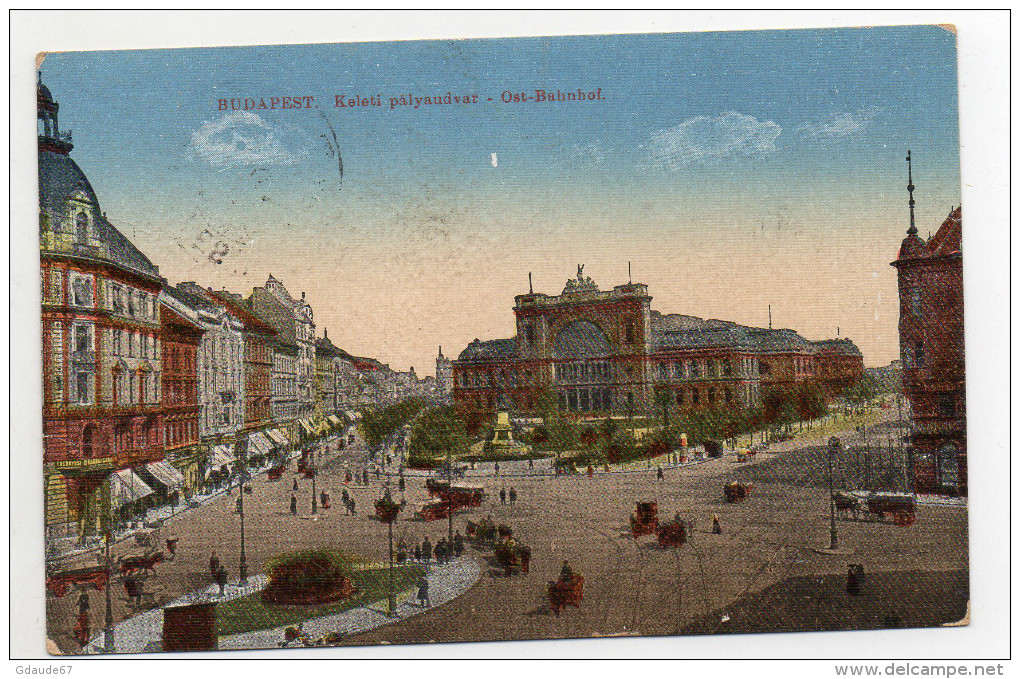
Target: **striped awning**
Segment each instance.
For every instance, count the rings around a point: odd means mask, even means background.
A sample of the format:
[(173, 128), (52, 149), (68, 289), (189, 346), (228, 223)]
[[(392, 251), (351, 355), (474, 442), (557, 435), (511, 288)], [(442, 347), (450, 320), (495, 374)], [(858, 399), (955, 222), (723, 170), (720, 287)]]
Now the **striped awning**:
[(249, 435), (249, 454), (262, 455), (269, 455), (273, 445), (262, 432), (256, 432)]
[(304, 428), (307, 433), (311, 435), (316, 435), (317, 431), (307, 419), (299, 419), (299, 424)]
[(233, 465), (237, 460), (233, 453), (232, 446), (222, 444), (214, 447), (210, 462), (210, 466), (216, 468)]
[(343, 426), (343, 421), (336, 415), (329, 415), (327, 419), (331, 425), (336, 426)]
[(160, 483), (169, 489), (180, 488), (184, 483), (184, 477), (179, 471), (164, 461), (159, 461), (145, 465), (145, 469)]
[(282, 446), (286, 446), (288, 443), (288, 439), (286, 435), (282, 433), (279, 429), (275, 429), (267, 431), (268, 437), (271, 441), (277, 445)]
[(136, 473), (129, 469), (115, 471), (110, 477), (112, 485), (112, 497), (114, 504), (123, 505), (146, 497), (154, 492)]

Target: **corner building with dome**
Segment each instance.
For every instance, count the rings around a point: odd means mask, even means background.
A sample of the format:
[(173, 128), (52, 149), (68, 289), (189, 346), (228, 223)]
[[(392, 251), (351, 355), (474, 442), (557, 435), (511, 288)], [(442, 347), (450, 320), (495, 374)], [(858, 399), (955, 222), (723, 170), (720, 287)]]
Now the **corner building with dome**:
[(813, 378), (831, 399), (863, 376), (863, 355), (850, 339), (807, 340), (791, 329), (756, 328), (726, 321), (675, 314), (664, 315), (652, 309), (647, 285), (629, 282), (604, 291), (578, 267), (578, 277), (569, 280), (559, 296), (531, 292), (514, 297), (517, 332), (514, 338), (471, 342), (452, 365), (453, 401), (464, 411), (487, 414), (506, 409), (518, 415), (538, 415), (542, 394), (553, 392), (561, 410), (582, 415), (635, 415), (661, 408), (663, 393), (680, 412), (709, 408), (748, 409), (760, 407), (763, 386), (789, 387)]
[(134, 470), (163, 459), (161, 395), (162, 353), (160, 343), (159, 297), (163, 281), (158, 268), (108, 220), (88, 179), (69, 154), (73, 148), (71, 134), (60, 129), (58, 117), (59, 105), (41, 81), (37, 86), (41, 302), (43, 369), (43, 415), (46, 535), (50, 540), (71, 539), (81, 541), (100, 534), (105, 508), (113, 505), (127, 511), (150, 490)]

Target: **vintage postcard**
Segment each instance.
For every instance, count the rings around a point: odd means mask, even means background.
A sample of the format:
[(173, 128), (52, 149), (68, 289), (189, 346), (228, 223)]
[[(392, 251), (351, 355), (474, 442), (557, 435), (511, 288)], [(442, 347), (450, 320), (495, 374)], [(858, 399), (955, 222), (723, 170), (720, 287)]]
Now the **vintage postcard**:
[(956, 36), (951, 26), (609, 35), (46, 53), (39, 56), (37, 86), (46, 620), (48, 649), (59, 656), (480, 641), (865, 630), (969, 624), (968, 493)]

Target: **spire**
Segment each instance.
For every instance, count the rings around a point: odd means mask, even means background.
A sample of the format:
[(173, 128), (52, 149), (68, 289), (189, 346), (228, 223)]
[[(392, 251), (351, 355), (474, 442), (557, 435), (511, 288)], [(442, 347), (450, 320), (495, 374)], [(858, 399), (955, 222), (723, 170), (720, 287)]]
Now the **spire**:
[(631, 266), (631, 262), (629, 260), (628, 262), (628, 284), (632, 284)]
[(914, 208), (915, 204), (913, 193), (915, 186), (912, 181), (912, 176), (911, 153), (909, 149), (908, 154), (906, 159), (908, 163), (908, 182), (907, 189), (909, 194), (910, 226), (907, 232), (910, 235), (917, 235), (917, 230), (915, 224)]
[(771, 306), (769, 303), (768, 308), (768, 326), (771, 331), (772, 328), (772, 321)]
[(528, 275), (529, 277), (529, 294), (533, 294), (532, 275), (530, 271)]

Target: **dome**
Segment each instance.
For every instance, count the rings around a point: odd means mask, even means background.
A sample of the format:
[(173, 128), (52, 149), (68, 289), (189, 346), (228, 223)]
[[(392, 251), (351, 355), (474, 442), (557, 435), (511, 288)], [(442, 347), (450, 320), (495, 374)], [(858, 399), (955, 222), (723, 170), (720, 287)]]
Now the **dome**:
[(911, 259), (927, 255), (927, 249), (925, 244), (915, 233), (911, 233), (902, 241), (897, 258), (898, 260)]
[(98, 198), (84, 173), (68, 155), (47, 150), (39, 150), (39, 187), (40, 209), (50, 215), (51, 219), (61, 220), (69, 214), (68, 201), (73, 195), (90, 203), (96, 214), (101, 214)]

